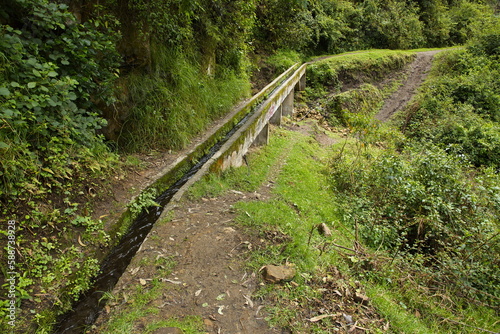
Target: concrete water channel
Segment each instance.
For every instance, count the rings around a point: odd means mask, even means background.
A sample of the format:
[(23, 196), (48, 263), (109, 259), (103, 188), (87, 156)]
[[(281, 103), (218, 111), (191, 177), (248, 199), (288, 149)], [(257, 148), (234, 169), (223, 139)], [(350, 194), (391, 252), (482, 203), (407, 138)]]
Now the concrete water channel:
[[(189, 187), (208, 173), (219, 172), (231, 167), (238, 167), (242, 165), (246, 154), (252, 145), (265, 145), (268, 141), (270, 124), (279, 125), (283, 116), (292, 116), (294, 109), (294, 91), (305, 89), (306, 77), (306, 64), (295, 64), (287, 70), (244, 104), (233, 110), (229, 120), (217, 128), (209, 138), (165, 168), (144, 191), (160, 194), (155, 201), (160, 205), (146, 208), (135, 218), (129, 209), (123, 213), (116, 226), (130, 226), (116, 246), (111, 250), (102, 263), (99, 275), (95, 278), (93, 286), (74, 305), (72, 310), (60, 317), (54, 333), (75, 334), (83, 333), (85, 328), (93, 324), (106, 303), (101, 301), (105, 293), (112, 290), (147, 236), (156, 221), (164, 215), (178, 202)], [(135, 201), (141, 200), (139, 195)]]

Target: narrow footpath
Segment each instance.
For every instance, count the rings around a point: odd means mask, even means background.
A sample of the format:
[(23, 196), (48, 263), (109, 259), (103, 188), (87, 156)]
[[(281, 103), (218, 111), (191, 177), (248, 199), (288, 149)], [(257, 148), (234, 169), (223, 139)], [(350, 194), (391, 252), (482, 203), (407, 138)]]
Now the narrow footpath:
[(395, 112), (403, 109), (413, 97), (420, 86), (425, 80), (432, 65), (432, 60), (435, 54), (441, 51), (439, 50), (433, 50), (435, 51), (418, 52), (415, 60), (410, 66), (408, 71), (409, 71), (407, 78), (400, 88), (389, 97), (384, 104), (384, 105), (375, 118), (383, 122), (387, 121)]

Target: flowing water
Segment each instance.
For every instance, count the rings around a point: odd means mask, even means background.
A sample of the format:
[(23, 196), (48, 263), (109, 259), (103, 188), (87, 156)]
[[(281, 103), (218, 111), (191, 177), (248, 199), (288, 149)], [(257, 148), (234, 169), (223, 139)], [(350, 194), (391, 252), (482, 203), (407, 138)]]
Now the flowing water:
[(102, 301), (105, 292), (112, 291), (114, 287), (134, 256), (144, 240), (161, 214), (164, 208), (181, 187), (218, 151), (221, 147), (246, 121), (260, 105), (254, 107), (252, 112), (248, 113), (235, 127), (226, 134), (224, 138), (212, 147), (207, 155), (202, 158), (183, 176), (155, 200), (160, 206), (153, 206), (143, 210), (134, 221), (127, 232), (122, 238), (117, 246), (107, 255), (102, 264), (98, 276), (95, 278), (93, 286), (85, 293), (80, 298), (73, 306), (73, 309), (59, 318), (54, 334), (82, 334), (84, 330), (92, 325), (105, 305), (105, 301)]

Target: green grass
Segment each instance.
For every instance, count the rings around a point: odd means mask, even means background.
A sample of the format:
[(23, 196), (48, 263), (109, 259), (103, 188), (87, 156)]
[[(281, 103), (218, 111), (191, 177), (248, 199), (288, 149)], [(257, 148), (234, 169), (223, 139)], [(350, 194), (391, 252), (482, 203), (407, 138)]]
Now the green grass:
[(119, 139), (120, 147), (128, 151), (145, 151), (158, 148), (163, 149), (167, 148), (178, 149), (183, 147), (197, 134), (203, 131), (212, 121), (228, 112), (241, 98), (248, 96), (250, 89), (250, 84), (247, 77), (238, 76), (231, 72), (223, 72), (214, 77), (204, 74), (199, 65), (180, 54), (161, 47), (155, 47), (152, 53), (153, 63), (149, 72), (133, 72), (127, 78), (127, 85), (129, 92), (128, 106), (130, 114)]
[[(197, 185), (190, 195), (195, 197), (220, 195), (230, 189), (253, 192), (273, 181), (271, 199), (264, 201), (256, 200), (239, 202), (235, 206), (239, 213), (238, 221), (249, 229), (258, 232), (263, 239), (274, 234), (278, 239), (270, 241), (266, 247), (254, 251), (247, 265), (255, 271), (267, 264), (293, 264), (298, 271), (294, 281), (298, 286), (288, 283), (281, 285), (265, 285), (254, 295), (270, 301), (268, 322), (271, 326), (288, 328), (298, 333), (326, 333), (337, 325), (333, 322), (324, 321), (320, 324), (311, 324), (304, 317), (304, 312), (310, 308), (310, 301), (322, 297), (316, 281), (318, 277), (323, 277), (333, 266), (340, 270), (348, 284), (360, 279), (378, 313), (390, 323), (390, 333), (476, 333), (478, 328), (493, 329), (499, 326), (492, 311), (478, 306), (466, 305), (456, 308), (453, 313), (450, 306), (457, 301), (448, 301), (442, 296), (434, 296), (424, 287), (413, 283), (413, 273), (406, 270), (404, 259), (397, 259), (391, 264), (389, 255), (380, 250), (372, 250), (362, 245), (367, 255), (348, 259), (339, 253), (337, 248), (318, 233), (315, 227), (322, 222), (332, 228), (334, 244), (352, 248), (355, 237), (354, 227), (348, 224), (338, 203), (337, 195), (328, 187), (330, 175), (327, 168), (328, 161), (344, 146), (344, 140), (340, 140), (332, 149), (323, 148), (312, 138), (306, 135), (281, 129), (274, 129), (269, 144), (248, 156), (249, 165), (227, 171), (220, 175), (211, 175)], [(357, 154), (362, 150), (367, 154), (376, 155), (381, 153), (380, 148), (367, 148), (350, 138), (345, 149)], [(363, 263), (373, 263), (373, 269), (363, 269)], [(375, 333), (381, 333), (380, 329), (372, 328)]]
[(209, 174), (204, 177), (203, 182), (199, 182), (192, 186), (188, 192), (188, 196), (193, 199), (199, 198), (204, 196), (213, 197), (220, 195), (230, 189), (237, 189), (250, 192), (256, 191), (266, 180), (271, 172), (270, 166), (278, 164), (284, 153), (289, 147), (293, 146), (293, 142), (289, 141), (288, 137), (278, 131), (270, 139), (272, 145), (265, 146), (259, 149), (259, 154), (248, 154), (246, 160), (249, 163), (239, 168), (232, 168), (219, 174)]
[(397, 300), (389, 290), (387, 287), (385, 287), (374, 285), (367, 290), (369, 294), (380, 313), (390, 320), (390, 325), (393, 331), (402, 333), (423, 334), (430, 334), (440, 332), (436, 328), (432, 330), (427, 327), (422, 321), (409, 311), (407, 306), (402, 302)]

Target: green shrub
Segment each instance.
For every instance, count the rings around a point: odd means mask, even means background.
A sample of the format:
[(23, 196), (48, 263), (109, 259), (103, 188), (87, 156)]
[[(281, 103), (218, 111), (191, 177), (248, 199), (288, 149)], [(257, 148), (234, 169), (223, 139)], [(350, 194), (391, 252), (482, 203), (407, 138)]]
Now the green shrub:
[(365, 37), (368, 41), (370, 46), (376, 48), (403, 49), (417, 48), (425, 45), (425, 39), (423, 33), (424, 27), (418, 16), (418, 10), (416, 6), (408, 2), (393, 0), (382, 2), (371, 0), (367, 0), (362, 3), (364, 21), (363, 30)]
[(266, 63), (272, 70), (275, 75), (276, 76), (281, 73), (285, 71), (296, 63), (302, 62), (302, 57), (298, 52), (289, 50), (278, 50), (277, 52), (266, 59)]
[(388, 250), (394, 254), (401, 253), (410, 256), (417, 254), (426, 259), (417, 265), (432, 276), (431, 281), (443, 289), (452, 289), (457, 294), (466, 287), (477, 289), (470, 293), (478, 299), (492, 301), (487, 294), (498, 296), (500, 271), (498, 259), (491, 259), (490, 252), (500, 250), (500, 242), (496, 237), (499, 225), (500, 195), (498, 186), (499, 176), (490, 171), (478, 172), (475, 178), (462, 157), (452, 155), (434, 146), (410, 146), (400, 154), (393, 152), (386, 152), (377, 157), (366, 155), (351, 157), (341, 155), (334, 159), (331, 166), (332, 180), (335, 189), (344, 195), (345, 217), (351, 221), (358, 221), (359, 235), (374, 248)]
[[(0, 116), (2, 123), (0, 130), (0, 195), (16, 195), (21, 190), (37, 188), (43, 183), (56, 185), (86, 165), (81, 162), (93, 160), (108, 151), (102, 140), (95, 132), (107, 123), (100, 115), (99, 103), (108, 104), (113, 102), (112, 84), (118, 62), (118, 56), (114, 47), (116, 34), (100, 30), (100, 21), (90, 21), (84, 24), (77, 24), (73, 15), (67, 12), (67, 6), (50, 3), (44, 0), (31, 1), (17, 0), (5, 9), (12, 19), (11, 25), (0, 25), (0, 60), (2, 64), (0, 88)], [(18, 30), (15, 19), (21, 17), (28, 23)]]
[(402, 127), (405, 133), (412, 138), (427, 142), (431, 141), (453, 153), (465, 155), (470, 162), (476, 166), (488, 166), (499, 167), (499, 145), (498, 126), (500, 119), (500, 85), (497, 79), (500, 74), (500, 67), (494, 56), (487, 56), (482, 52), (478, 54), (474, 43), (466, 50), (453, 51), (436, 58), (437, 63), (433, 71), (433, 77), (425, 83), (421, 93), (414, 103), (412, 107), (407, 110), (404, 123)]

